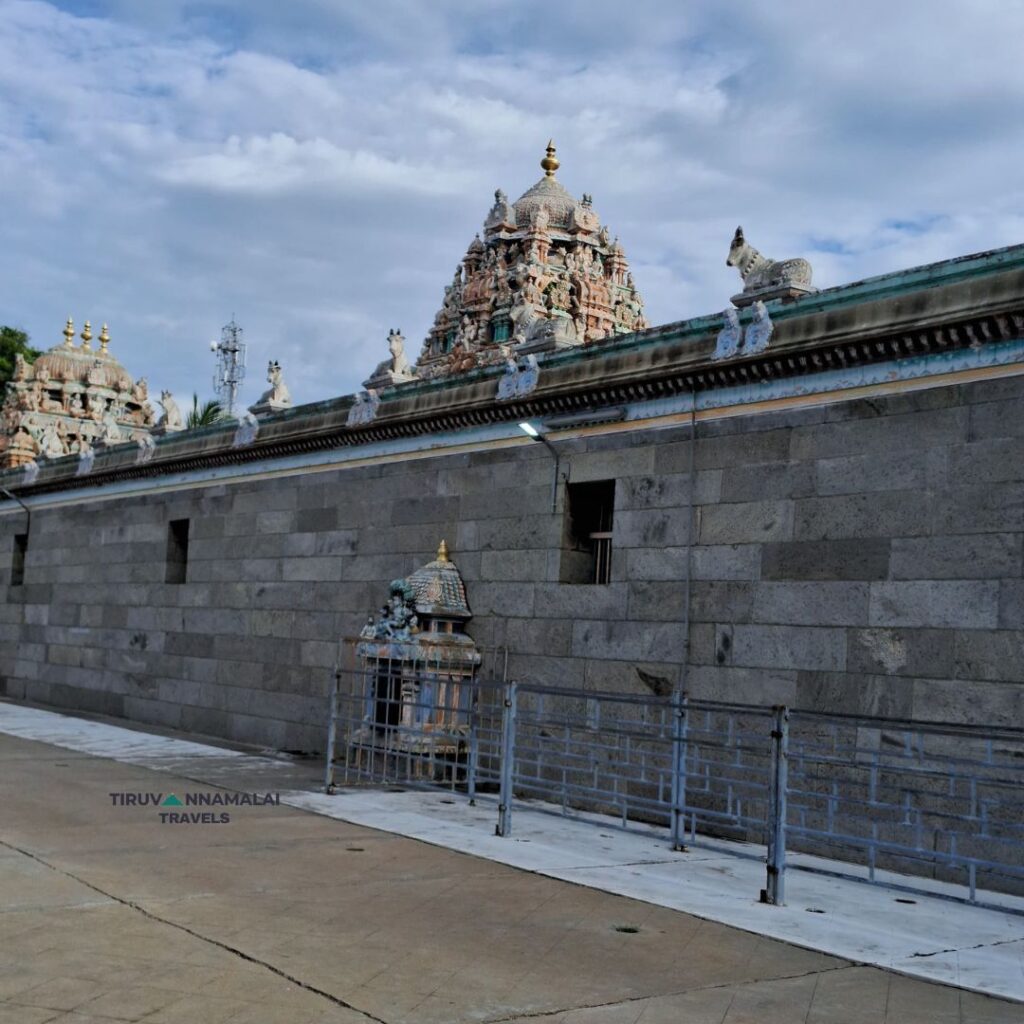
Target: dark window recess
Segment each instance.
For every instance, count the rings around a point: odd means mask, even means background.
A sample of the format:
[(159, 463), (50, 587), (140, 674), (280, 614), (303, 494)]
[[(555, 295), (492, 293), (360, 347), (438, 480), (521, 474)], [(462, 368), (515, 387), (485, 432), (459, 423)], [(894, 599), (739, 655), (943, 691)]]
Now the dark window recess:
[(377, 667), (374, 690), (374, 722), (379, 729), (384, 730), (398, 726), (401, 720), (402, 696), (401, 662), (385, 659), (379, 662)]
[(166, 564), (166, 583), (181, 584), (186, 582), (189, 536), (189, 519), (169, 521), (168, 528), (167, 553)]
[(24, 583), (25, 567), (25, 561), (28, 545), (28, 534), (16, 534), (13, 539), (10, 584), (17, 587)]
[(567, 484), (568, 499), (560, 569), (560, 581), (564, 583), (607, 584), (611, 578), (612, 536), (615, 480)]

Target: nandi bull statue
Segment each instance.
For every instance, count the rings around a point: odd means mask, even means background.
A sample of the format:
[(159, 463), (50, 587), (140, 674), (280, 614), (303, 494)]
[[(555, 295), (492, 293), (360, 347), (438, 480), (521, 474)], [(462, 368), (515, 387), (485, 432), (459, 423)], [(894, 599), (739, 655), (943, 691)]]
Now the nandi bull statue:
[(745, 240), (742, 227), (738, 227), (733, 238), (726, 264), (737, 268), (743, 280), (743, 291), (731, 300), (738, 307), (750, 305), (756, 301), (771, 298), (794, 298), (817, 290), (811, 285), (812, 267), (806, 259), (798, 258), (776, 261), (766, 258)]

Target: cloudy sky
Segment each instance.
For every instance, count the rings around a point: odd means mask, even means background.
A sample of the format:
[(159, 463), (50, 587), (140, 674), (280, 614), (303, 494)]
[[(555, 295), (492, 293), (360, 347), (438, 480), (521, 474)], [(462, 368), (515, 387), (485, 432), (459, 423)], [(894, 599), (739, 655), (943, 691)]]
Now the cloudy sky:
[(614, 0), (66, 0), (0, 0), (0, 322), (26, 328), (39, 348), (57, 343), (66, 316), (110, 323), (114, 351), (133, 373), (183, 396), (212, 394), (209, 342), (233, 313), (245, 329), (251, 359), (246, 404), (262, 390), (266, 360), (279, 358), (298, 402), (349, 393), (385, 353), (388, 327), (401, 327), (415, 356), (457, 263), (501, 186), (515, 198), (541, 175), (538, 163), (549, 135), (557, 140), (563, 182), (573, 193), (591, 192), (600, 216), (622, 240), (654, 324), (722, 310), (739, 279), (723, 262), (736, 224), (766, 256), (811, 258), (820, 287), (1024, 240), (1024, 4), (1018, 0), (782, 0)]

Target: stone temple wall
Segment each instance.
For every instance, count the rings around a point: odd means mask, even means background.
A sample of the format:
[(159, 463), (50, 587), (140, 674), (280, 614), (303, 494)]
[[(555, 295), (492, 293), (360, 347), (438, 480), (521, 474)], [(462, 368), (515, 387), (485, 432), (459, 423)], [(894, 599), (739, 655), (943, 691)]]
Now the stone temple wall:
[[(611, 582), (604, 586), (558, 583), (566, 490), (560, 489), (558, 514), (550, 514), (551, 457), (535, 444), (89, 502), (75, 500), (34, 511), (22, 586), (8, 586), (14, 534), (25, 530), (22, 515), (0, 517), (0, 564), (5, 597), (0, 609), (0, 691), (10, 696), (287, 749), (322, 750), (325, 696), (340, 636), (354, 634), (386, 596), (389, 582), (429, 560), (444, 537), (466, 582), (474, 617), (468, 629), (480, 645), (507, 644), (514, 678), (576, 687), (648, 692), (672, 685), (684, 650), (684, 568), (687, 552), (688, 426), (558, 441), (571, 482), (616, 480)], [(780, 409), (698, 423), (689, 687), (693, 696), (925, 719), (1019, 724), (1024, 718), (1024, 457), (1024, 377), (1019, 376), (805, 408)], [(166, 583), (169, 520), (190, 519), (187, 583)]]

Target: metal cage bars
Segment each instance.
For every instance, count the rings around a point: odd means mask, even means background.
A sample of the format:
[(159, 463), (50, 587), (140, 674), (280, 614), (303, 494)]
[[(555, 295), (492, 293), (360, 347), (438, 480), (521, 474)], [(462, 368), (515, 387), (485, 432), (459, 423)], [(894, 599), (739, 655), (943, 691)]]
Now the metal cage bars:
[(497, 835), (511, 836), (514, 803), (529, 800), (531, 809), (584, 818), (602, 814), (601, 825), (632, 829), (666, 828), (672, 848), (735, 840), (730, 852), (763, 858), (766, 865), (765, 903), (784, 903), (788, 852), (831, 857), (827, 868), (805, 857), (789, 867), (827, 870), (912, 889), (921, 877), (963, 882), (970, 902), (978, 902), (978, 889), (1024, 892), (1024, 731), (909, 722), (689, 699), (679, 692), (667, 697), (583, 691), (487, 679), (464, 684), (459, 698), (442, 680), (446, 667), (435, 664), (404, 678), (404, 691), (386, 688), (379, 673), (364, 668), (336, 672), (331, 690), (325, 786), (360, 784), (445, 787), (498, 801)]

